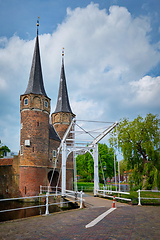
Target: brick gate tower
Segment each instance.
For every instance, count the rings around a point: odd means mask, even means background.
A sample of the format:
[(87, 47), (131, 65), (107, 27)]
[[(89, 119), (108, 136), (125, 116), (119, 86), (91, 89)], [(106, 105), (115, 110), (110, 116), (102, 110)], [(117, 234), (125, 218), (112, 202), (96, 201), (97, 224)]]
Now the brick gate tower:
[[(44, 87), (41, 64), (39, 45), (38, 27), (37, 29), (37, 33), (29, 80), (25, 93), (20, 96), (21, 106), (21, 123), (20, 144), (19, 167), (19, 196), (30, 196), (39, 194), (40, 185), (45, 186), (51, 185), (52, 187), (56, 187), (59, 180), (59, 187), (60, 185), (61, 159), (57, 162), (55, 161), (56, 157), (56, 152), (65, 133), (72, 119), (75, 115), (72, 112), (69, 102), (64, 67), (64, 52), (62, 52), (62, 62), (60, 84), (57, 104), (55, 112), (51, 115), (51, 125), (50, 122), (50, 99), (47, 95)], [(66, 185), (68, 190), (73, 188), (73, 156), (69, 155), (67, 162), (67, 173), (66, 171), (67, 180)], [(54, 175), (52, 173), (55, 168)]]
[(20, 155), (19, 178), (19, 188), (20, 196), (32, 195), (36, 195), (39, 191), (39, 185), (48, 185), (47, 174), (47, 167), (49, 166), (48, 162), (49, 150), (49, 125), (50, 103), (50, 98), (48, 97), (44, 88), (40, 57), (39, 43), (38, 32), (37, 28), (37, 35), (30, 74), (28, 85), (25, 93), (20, 96), (21, 106), (21, 126), (20, 149)]
[[(56, 131), (60, 137), (62, 139), (72, 120), (75, 116), (75, 115), (72, 111), (70, 106), (67, 88), (65, 73), (64, 66), (64, 49), (62, 52), (62, 61), (61, 72), (60, 81), (59, 90), (56, 108), (54, 112), (52, 113), (51, 118), (51, 122), (54, 127)], [(66, 188), (68, 189), (72, 189), (73, 187), (73, 154), (70, 154), (67, 160), (66, 167)]]

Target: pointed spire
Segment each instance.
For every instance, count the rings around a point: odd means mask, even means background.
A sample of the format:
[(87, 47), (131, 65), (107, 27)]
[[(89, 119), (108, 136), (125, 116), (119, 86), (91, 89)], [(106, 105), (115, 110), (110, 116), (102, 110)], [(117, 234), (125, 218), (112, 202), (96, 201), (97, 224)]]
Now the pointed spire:
[(65, 75), (64, 64), (64, 49), (63, 47), (62, 54), (62, 60), (61, 75), (60, 80), (59, 91), (57, 103), (56, 109), (54, 113), (61, 112), (65, 112), (72, 113), (72, 112), (69, 101), (67, 87)]
[(39, 19), (37, 22), (37, 34), (35, 46), (33, 57), (31, 69), (30, 74), (28, 85), (26, 90), (24, 94), (28, 94), (32, 93), (35, 94), (39, 94), (43, 95), (47, 97), (47, 95), (44, 88), (42, 72), (41, 65), (40, 55), (39, 44), (38, 33)]

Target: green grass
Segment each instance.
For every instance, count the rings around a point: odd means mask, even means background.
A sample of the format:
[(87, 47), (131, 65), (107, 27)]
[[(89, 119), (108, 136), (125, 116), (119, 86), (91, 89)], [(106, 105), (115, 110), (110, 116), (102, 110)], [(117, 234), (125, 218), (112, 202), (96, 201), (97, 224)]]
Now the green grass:
[[(81, 191), (83, 189), (84, 192), (93, 192), (94, 184), (93, 182), (77, 182), (78, 191)], [(132, 204), (138, 204), (138, 192), (136, 191), (130, 191), (130, 194), (121, 194), (120, 197), (125, 198), (131, 199), (132, 200)], [(141, 192), (141, 198), (145, 197), (148, 198), (160, 198), (160, 192), (150, 192), (146, 191), (148, 192)], [(160, 205), (160, 199), (156, 200), (157, 199), (141, 199), (141, 203), (142, 205), (147, 204)], [(116, 187), (112, 186), (112, 190), (116, 190), (114, 188)], [(125, 202), (127, 201), (122, 200), (118, 200), (118, 201)], [(103, 187), (103, 184), (100, 184), (100, 188)], [(118, 194), (113, 194), (117, 197), (118, 197)], [(109, 199), (111, 199), (110, 197)]]

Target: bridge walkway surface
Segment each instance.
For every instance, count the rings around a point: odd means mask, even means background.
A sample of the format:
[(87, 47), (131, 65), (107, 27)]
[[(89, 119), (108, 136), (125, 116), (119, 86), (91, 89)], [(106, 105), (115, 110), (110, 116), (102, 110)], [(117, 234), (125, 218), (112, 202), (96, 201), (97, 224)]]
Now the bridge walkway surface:
[(107, 215), (99, 221), (96, 222), (94, 226), (86, 228), (87, 225), (99, 216), (105, 213), (110, 209), (112, 209), (112, 201), (87, 195), (83, 195), (86, 201), (86, 208), (82, 209), (71, 210), (64, 212), (54, 213), (47, 216), (39, 216), (16, 220), (0, 223), (0, 239), (21, 239), (26, 240), (55, 239), (62, 239), (66, 240), (73, 239), (101, 239), (124, 240), (137, 240), (141, 239), (156, 240), (160, 239), (160, 206), (135, 206), (119, 203), (116, 202), (116, 209)]

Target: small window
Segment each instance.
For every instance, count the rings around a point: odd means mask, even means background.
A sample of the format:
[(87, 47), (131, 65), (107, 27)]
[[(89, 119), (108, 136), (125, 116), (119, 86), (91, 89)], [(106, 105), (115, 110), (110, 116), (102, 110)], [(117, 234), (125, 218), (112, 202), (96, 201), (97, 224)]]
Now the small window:
[(25, 98), (24, 101), (24, 105), (28, 105), (28, 98)]
[(27, 189), (25, 185), (25, 195), (27, 193)]
[(37, 128), (39, 125), (39, 121), (37, 121)]
[(53, 150), (53, 157), (56, 157), (56, 150)]
[(20, 155), (23, 155), (23, 145), (21, 145), (20, 148)]
[(32, 149), (33, 153), (34, 151), (34, 146)]
[(45, 107), (48, 108), (48, 103), (49, 102), (45, 101)]

